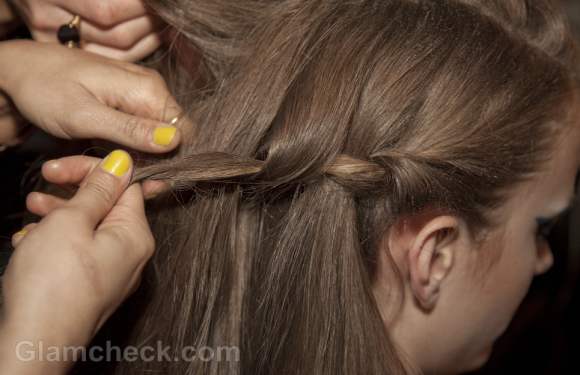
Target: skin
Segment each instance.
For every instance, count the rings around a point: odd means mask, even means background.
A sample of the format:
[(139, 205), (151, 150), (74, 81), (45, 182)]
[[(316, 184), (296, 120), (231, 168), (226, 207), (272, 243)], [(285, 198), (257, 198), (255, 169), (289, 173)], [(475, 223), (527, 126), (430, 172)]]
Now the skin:
[[(568, 208), (574, 193), (574, 183), (579, 165), (579, 133), (574, 129), (574, 134), (563, 137), (546, 167), (531, 179), (515, 188), (505, 204), (493, 214), (502, 224), (488, 231), (481, 247), (470, 237), (465, 224), (460, 218), (431, 212), (404, 220), (386, 236), (377, 280), (373, 288), (385, 322), (404, 357), (426, 374), (452, 374), (478, 369), (489, 359), (494, 342), (506, 329), (529, 288), (533, 278), (546, 272), (553, 263), (552, 251), (545, 239), (537, 236), (537, 218), (554, 216)], [(391, 283), (386, 251), (391, 253), (405, 280), (404, 297), (399, 315), (393, 313), (387, 292)]]
[[(101, 160), (97, 158), (80, 155), (75, 155), (49, 161), (44, 164), (41, 171), (43, 177), (47, 182), (65, 187), (66, 186), (75, 186), (82, 183), (86, 175), (99, 165)], [(27, 209), (32, 213), (40, 217), (44, 217), (54, 210), (65, 205), (68, 200), (40, 192), (32, 192), (27, 195), (26, 203)], [(163, 181), (145, 181), (142, 186), (145, 198), (149, 199), (169, 188)]]
[[(554, 216), (566, 209), (574, 192), (574, 183), (579, 164), (579, 134), (568, 135), (561, 140), (550, 162), (531, 179), (515, 188), (505, 204), (492, 215), (502, 224), (487, 232), (483, 243), (477, 243), (470, 236), (465, 223), (460, 218), (430, 211), (402, 220), (386, 237), (374, 290), (379, 308), (383, 314), (386, 326), (410, 366), (429, 374), (453, 374), (476, 369), (488, 360), (494, 342), (504, 332), (525, 295), (533, 278), (546, 272), (551, 267), (553, 260), (551, 249), (545, 240), (537, 236), (537, 218)], [(83, 156), (73, 156), (48, 162), (42, 169), (44, 178), (55, 184), (76, 184), (99, 163), (99, 159)], [(405, 280), (405, 297), (398, 315), (392, 310), (391, 289), (393, 284), (386, 251), (391, 253)], [(68, 201), (40, 193), (31, 193), (26, 201), (28, 209), (42, 217), (66, 205)]]
[[(75, 176), (75, 181), (67, 182), (82, 185), (74, 199), (45, 210), (41, 222), (27, 226), (27, 233), (20, 232), (13, 237), (15, 251), (2, 279), (4, 299), (0, 332), (0, 373), (21, 374), (65, 374), (71, 364), (60, 362), (23, 362), (15, 358), (15, 344), (24, 341), (40, 342), (50, 346), (81, 346), (87, 343), (107, 318), (138, 285), (142, 268), (152, 254), (154, 243), (143, 209), (143, 191), (137, 184), (127, 189), (130, 170), (119, 179), (97, 167), (101, 160), (92, 159), (93, 165)], [(153, 134), (158, 127), (168, 127), (167, 122), (181, 112), (157, 72), (124, 62), (111, 60), (79, 50), (71, 50), (61, 46), (24, 41), (0, 43), (0, 89), (9, 95), (13, 104), (23, 116), (48, 133), (61, 138), (101, 138), (144, 151), (159, 153), (173, 150), (180, 142), (180, 132), (176, 131), (171, 141), (163, 145), (155, 144)], [(13, 143), (19, 135), (17, 122), (9, 119), (0, 123), (0, 143)], [(156, 191), (162, 183), (144, 185), (144, 191)], [(15, 58), (23, 64), (11, 64)]]
[[(44, 168), (68, 183), (82, 185), (72, 200), (45, 208), (40, 223), (30, 225), (13, 236), (14, 253), (2, 279), (3, 295), (3, 313), (0, 322), (0, 373), (23, 374), (65, 374), (72, 363), (58, 362), (23, 362), (15, 358), (15, 344), (29, 340), (51, 346), (85, 346), (105, 320), (138, 285), (143, 267), (152, 254), (155, 245), (144, 212), (143, 191), (138, 184), (128, 187), (132, 166), (119, 177), (99, 167), (101, 160), (91, 159), (91, 168), (76, 169), (77, 174), (64, 173), (57, 162)], [(167, 122), (181, 113), (158, 73), (141, 67), (54, 45), (15, 41), (0, 43), (0, 90), (10, 95), (11, 103), (2, 95), (0, 105), (5, 109), (13, 106), (30, 121), (52, 135), (64, 138), (101, 138), (144, 151), (160, 153), (174, 149), (180, 141), (180, 132), (176, 131), (170, 141), (160, 145), (153, 136), (155, 129), (167, 126)], [(57, 27), (71, 20), (74, 12), (82, 17), (81, 33), (83, 49), (120, 60), (139, 60), (160, 46), (159, 22), (146, 13), (141, 1), (46, 1), (24, 0), (14, 1), (35, 39), (54, 43)], [(10, 145), (19, 142), (21, 124), (16, 115), (3, 111), (0, 120), (0, 144)], [(159, 190), (160, 183), (144, 187), (145, 192)]]
[(132, 171), (132, 164), (129, 154), (119, 151), (124, 157), (125, 169), (121, 172), (104, 169), (106, 163), (99, 160), (92, 169), (87, 171), (75, 196), (64, 204), (48, 213), (39, 223), (27, 226), (27, 233), (19, 232), (12, 237), (15, 249), (2, 279), (3, 297), (3, 314), (0, 323), (0, 373), (20, 375), (29, 374), (65, 374), (72, 363), (53, 361), (19, 361), (15, 349), (18, 342), (27, 341), (58, 347), (86, 345), (104, 322), (138, 285), (142, 269), (153, 253), (155, 245), (145, 214), (141, 187), (135, 184), (127, 188)]
[[(162, 145), (154, 143), (154, 130), (168, 127), (168, 121), (182, 113), (162, 78), (156, 71), (128, 63), (112, 60), (79, 50), (73, 50), (57, 45), (23, 41), (0, 42), (0, 90), (7, 93), (20, 114), (49, 134), (65, 139), (96, 138), (110, 141), (142, 151), (156, 153), (168, 152), (176, 147), (181, 139), (178, 130), (170, 143)], [(17, 133), (16, 123), (0, 123), (0, 144), (10, 144)], [(23, 63), (13, 64), (14, 59)]]
[(43, 42), (57, 42), (57, 31), (59, 27), (71, 21), (74, 15), (79, 15), (81, 19), (80, 33), (82, 42), (81, 47), (85, 50), (115, 59), (126, 61), (138, 61), (150, 54), (160, 46), (161, 42), (160, 30), (162, 23), (148, 12), (141, 0), (15, 0), (13, 2), (18, 12), (30, 30), (34, 39)]
[[(553, 156), (551, 173), (540, 175), (527, 185), (522, 186), (498, 214), (504, 217), (505, 226), (490, 233), (484, 247), (478, 251), (460, 218), (430, 213), (409, 220), (385, 239), (406, 280), (405, 297), (401, 312), (395, 320), (385, 319), (403, 353), (426, 373), (446, 374), (477, 368), (487, 360), (493, 343), (505, 329), (527, 290), (533, 277), (546, 271), (551, 265), (551, 252), (547, 244), (535, 238), (535, 218), (560, 211), (568, 200), (578, 163), (568, 156), (577, 154), (571, 137), (564, 142), (567, 153)], [(71, 202), (36, 193), (27, 199), (29, 209), (44, 217), (38, 224), (29, 226), (27, 235), (16, 235), (13, 240), (16, 250), (3, 281), (5, 296), (5, 313), (0, 324), (0, 372), (15, 374), (65, 374), (70, 363), (15, 362), (11, 349), (18, 340), (41, 340), (48, 345), (85, 345), (106, 319), (138, 284), (141, 269), (153, 251), (154, 243), (144, 216), (142, 191), (135, 185), (123, 192), (129, 179), (112, 177), (96, 167), (100, 161), (91, 158), (75, 157), (53, 161), (42, 169), (49, 182), (83, 185)], [(13, 53), (28, 64), (10, 64), (0, 67), (0, 72), (7, 72), (10, 65), (15, 69), (0, 80), (0, 87), (10, 94), (20, 112), (51, 134), (67, 138), (104, 138), (149, 152), (163, 152), (177, 145), (178, 139), (164, 150), (151, 143), (152, 120), (159, 123), (172, 117), (160, 118), (160, 101), (153, 93), (164, 92), (156, 75), (131, 65), (117, 64), (54, 46), (5, 49), (0, 46), (0, 65), (14, 60)], [(145, 14), (140, 2), (120, 1), (29, 0), (17, 2), (36, 39), (54, 42), (57, 28), (79, 14), (82, 18), (83, 49), (119, 59), (132, 60), (143, 57), (159, 45), (155, 22)], [(387, 255), (382, 258), (375, 294), (385, 317), (390, 316), (387, 300)], [(478, 253), (500, 253), (499, 261), (482, 277), (475, 277), (473, 270), (481, 268), (482, 260)], [(154, 82), (149, 89), (136, 89), (128, 101), (123, 88), (134, 88), (149, 80)], [(71, 108), (83, 108), (74, 112), (75, 118), (66, 117)], [(75, 236), (62, 237), (63, 228)], [(119, 79), (104, 80), (115, 72)], [(104, 285), (95, 281), (108, 279)], [(73, 263), (74, 267), (61, 267)]]
[[(82, 21), (79, 28), (82, 41), (80, 47), (87, 51), (118, 60), (127, 61), (138, 61), (151, 54), (161, 45), (162, 36), (160, 30), (163, 26), (161, 21), (149, 13), (141, 0), (15, 0), (10, 3), (14, 6), (9, 6), (6, 0), (0, 0), (0, 34), (8, 30), (1, 27), (17, 19), (14, 9), (27, 26), (35, 40), (43, 42), (58, 43), (56, 35), (60, 26), (71, 21), (74, 15), (79, 15)], [(0, 146), (12, 146), (22, 142), (24, 121), (0, 91)], [(8, 54), (2, 60), (14, 65), (14, 61), (21, 61), (16, 55)], [(45, 61), (41, 57), (35, 64), (40, 65)]]

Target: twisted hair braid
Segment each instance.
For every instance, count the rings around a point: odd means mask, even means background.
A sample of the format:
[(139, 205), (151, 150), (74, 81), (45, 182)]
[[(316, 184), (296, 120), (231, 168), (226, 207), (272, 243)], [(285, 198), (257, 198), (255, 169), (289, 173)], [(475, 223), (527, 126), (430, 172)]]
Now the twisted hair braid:
[[(246, 158), (221, 152), (187, 155), (182, 159), (164, 162), (140, 168), (134, 177), (135, 182), (147, 179), (154, 180), (164, 180), (170, 183), (173, 190), (186, 190), (194, 187), (196, 183), (212, 183), (237, 184), (264, 190), (276, 187), (276, 182), (267, 180), (263, 173), (266, 161)], [(370, 161), (358, 159), (348, 155), (338, 155), (334, 162), (324, 167), (320, 175), (328, 177), (346, 189), (354, 193), (373, 192), (385, 190), (388, 172), (383, 165)], [(304, 181), (292, 181), (292, 185), (302, 183)], [(391, 153), (391, 157), (400, 156)], [(382, 159), (388, 155), (381, 154)]]
[[(199, 101), (192, 112), (193, 132), (175, 157), (139, 169), (134, 179), (168, 179), (176, 190), (210, 186), (215, 194), (200, 194), (187, 201), (166, 199), (155, 202), (149, 214), (159, 246), (144, 279), (149, 298), (138, 311), (132, 342), (140, 344), (160, 340), (178, 353), (185, 346), (237, 345), (242, 355), (238, 362), (142, 362), (119, 365), (115, 374), (315, 374), (413, 374), (389, 336), (390, 312), (379, 309), (373, 295), (378, 268), (383, 266), (392, 297), (390, 308), (395, 311), (402, 287), (396, 268), (381, 240), (394, 222), (432, 205), (466, 220), (470, 227), (483, 228), (490, 210), (505, 201), (505, 191), (542, 168), (558, 136), (569, 127), (566, 118), (576, 85), (567, 63), (568, 43), (549, 0), (535, 0), (523, 26), (521, 12), (532, 0), (483, 1), (377, 0), (282, 0), (250, 13), (257, 1), (236, 1), (226, 19), (233, 23), (195, 31), (199, 14), (191, 13), (203, 0), (152, 1), (165, 17), (203, 52), (204, 47), (217, 83), (210, 96)], [(280, 190), (288, 191), (274, 200), (245, 201), (245, 189), (257, 193)], [(212, 1), (200, 7), (216, 16), (215, 7), (228, 7), (232, 1)], [(249, 31), (238, 40), (233, 29)], [(545, 25), (535, 34), (532, 30), (537, 21)], [(512, 23), (502, 12), (518, 14)]]

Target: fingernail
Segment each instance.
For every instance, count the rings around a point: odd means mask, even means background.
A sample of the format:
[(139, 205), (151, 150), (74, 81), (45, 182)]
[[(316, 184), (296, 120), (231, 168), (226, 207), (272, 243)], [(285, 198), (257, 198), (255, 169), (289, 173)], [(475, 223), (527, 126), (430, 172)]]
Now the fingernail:
[(108, 155), (103, 161), (100, 167), (107, 172), (116, 176), (121, 177), (127, 173), (131, 166), (131, 158), (128, 153), (122, 150), (115, 150)]
[(166, 127), (157, 127), (154, 131), (153, 135), (153, 139), (154, 143), (161, 146), (165, 146), (169, 145), (172, 141), (176, 133), (176, 127), (172, 126), (168, 126)]
[(15, 233), (14, 233), (13, 237), (16, 239), (19, 239), (25, 236), (28, 232), (26, 229), (21, 229), (21, 230)]
[(54, 169), (58, 169), (60, 166), (59, 161), (57, 160), (50, 160), (44, 163), (44, 168)]

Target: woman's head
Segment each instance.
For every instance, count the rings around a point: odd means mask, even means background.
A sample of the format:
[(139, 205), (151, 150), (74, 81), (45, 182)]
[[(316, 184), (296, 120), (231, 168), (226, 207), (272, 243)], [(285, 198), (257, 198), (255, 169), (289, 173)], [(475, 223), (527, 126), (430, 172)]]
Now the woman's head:
[(535, 237), (534, 223), (568, 198), (577, 164), (570, 107), (574, 98), (570, 48), (557, 13), (545, 2), (512, 1), (480, 4), (475, 1), (284, 1), (269, 5), (254, 21), (253, 32), (240, 42), (246, 49), (229, 73), (219, 80), (215, 92), (194, 110), (190, 144), (174, 159), (144, 168), (137, 178), (170, 179), (176, 190), (193, 190), (192, 195), (181, 195), (178, 204), (161, 203), (153, 216), (159, 245), (151, 281), (152, 300), (143, 313), (141, 338), (161, 339), (176, 350), (185, 345), (240, 345), (240, 364), (177, 363), (143, 364), (144, 368), (221, 374), (236, 369), (241, 373), (403, 373), (405, 357), (426, 371), (464, 370), (480, 364), (485, 351), (509, 321), (535, 272), (541, 272), (549, 265), (549, 249)]
[[(493, 212), (497, 226), (486, 229), (485, 235), (478, 241), (474, 241), (456, 218), (436, 213), (429, 213), (405, 219), (394, 228), (395, 233), (387, 237), (391, 251), (409, 281), (405, 287), (406, 299), (398, 316), (390, 325), (394, 339), (425, 372), (438, 374), (453, 373), (477, 368), (488, 360), (494, 341), (503, 333), (527, 291), (533, 277), (547, 271), (553, 263), (552, 253), (546, 238), (546, 229), (569, 205), (574, 194), (574, 181), (578, 167), (578, 132), (560, 140), (549, 162), (536, 174), (513, 190), (504, 203)], [(387, 277), (379, 270), (378, 282), (374, 284), (379, 305), (384, 294)], [(456, 231), (452, 240), (441, 234), (441, 230)]]

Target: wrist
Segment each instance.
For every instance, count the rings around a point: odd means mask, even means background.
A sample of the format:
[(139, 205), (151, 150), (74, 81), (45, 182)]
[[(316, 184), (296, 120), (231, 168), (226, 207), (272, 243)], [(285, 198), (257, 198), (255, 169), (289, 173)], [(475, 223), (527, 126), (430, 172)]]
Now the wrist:
[(13, 310), (5, 303), (0, 322), (0, 374), (25, 375), (41, 374), (46, 375), (65, 375), (84, 350), (92, 336), (87, 334), (88, 329), (77, 329), (84, 326), (83, 321), (74, 321), (80, 318), (73, 316), (57, 318), (51, 313), (39, 314), (40, 309), (30, 306), (22, 310)]
[(57, 346), (53, 346), (49, 343), (46, 343), (39, 339), (35, 339), (30, 335), (9, 324), (4, 323), (0, 325), (0, 373), (4, 374), (19, 375), (63, 375), (67, 373), (72, 364), (71, 360), (67, 361), (62, 354), (57, 356), (55, 349), (64, 350)]

